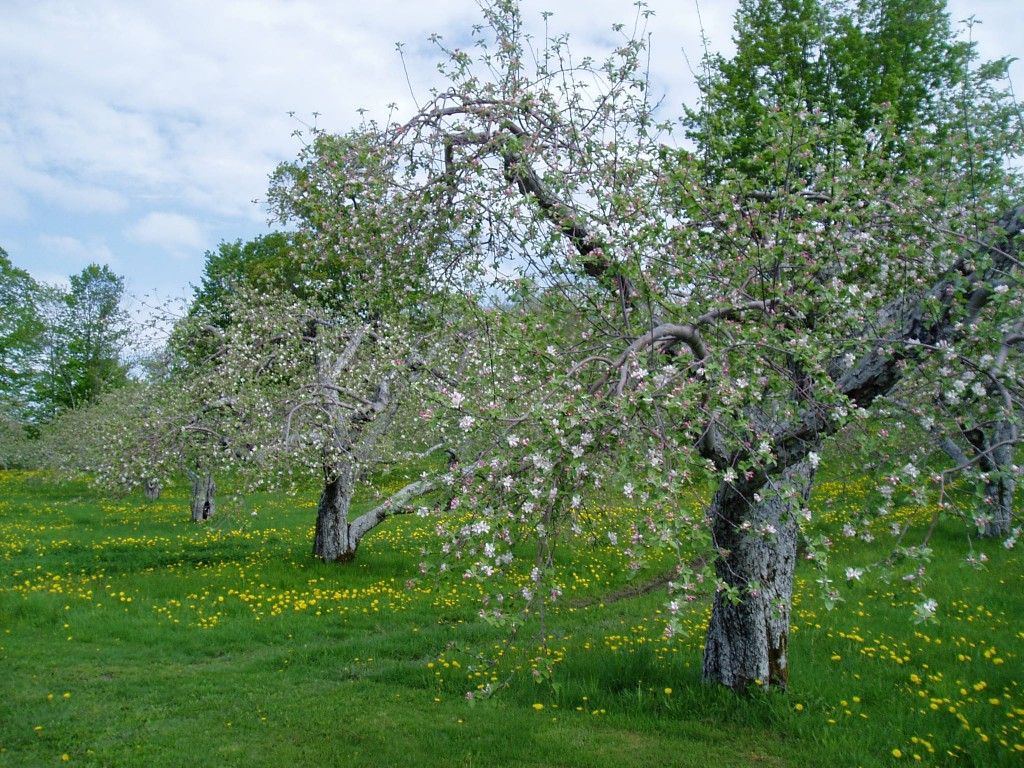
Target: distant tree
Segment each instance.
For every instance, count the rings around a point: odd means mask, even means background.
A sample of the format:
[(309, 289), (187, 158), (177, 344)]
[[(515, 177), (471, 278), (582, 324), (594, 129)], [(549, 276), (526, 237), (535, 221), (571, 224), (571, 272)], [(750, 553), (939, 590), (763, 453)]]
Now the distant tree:
[(218, 420), (234, 415), (215, 401), (195, 410), (187, 381), (161, 376), (153, 365), (150, 380), (130, 382), (122, 387), (105, 391), (94, 401), (75, 409), (66, 409), (40, 428), (35, 453), (43, 465), (65, 475), (85, 474), (100, 486), (122, 493), (141, 489), (148, 499), (158, 498), (164, 486), (183, 476), (192, 484), (193, 496), (190, 505), (193, 522), (202, 522), (213, 516), (215, 504), (212, 468), (226, 448), (219, 439)]
[(128, 366), (121, 357), (129, 333), (128, 316), (121, 306), (124, 289), (123, 279), (105, 266), (92, 264), (70, 278), (70, 288), (66, 291), (50, 287), (43, 309), (47, 326), (44, 336), (42, 370), (37, 379), (35, 400), (42, 420), (52, 419), (61, 410), (77, 408), (94, 401), (105, 391), (123, 386), (128, 380)]
[(24, 425), (9, 413), (0, 411), (0, 469), (8, 469), (18, 467), (35, 466), (37, 454), (34, 443), (30, 440)]
[(28, 273), (13, 266), (6, 252), (0, 247), (0, 413), (4, 413), (9, 419), (22, 420), (29, 403), (33, 369), (42, 347), (45, 327), (40, 312), (40, 287)]
[(221, 329), (231, 321), (226, 315), (226, 299), (243, 286), (264, 290), (298, 290), (303, 279), (290, 256), (295, 246), (294, 236), (288, 233), (274, 232), (248, 241), (236, 240), (232, 242), (222, 241), (215, 251), (206, 251), (204, 269), (199, 285), (195, 289), (189, 314), (206, 316)]
[[(688, 112), (691, 137), (697, 140), (709, 173), (741, 172), (754, 177), (765, 173), (759, 154), (766, 138), (761, 128), (768, 114), (779, 109), (802, 109), (830, 122), (847, 121), (857, 136), (873, 130), (880, 140), (900, 138), (925, 124), (933, 131), (946, 131), (958, 113), (945, 108), (966, 83), (970, 46), (954, 36), (943, 0), (741, 0), (734, 23), (735, 54), (729, 59), (717, 53), (706, 58), (701, 78), (702, 108)], [(816, 163), (836, 161), (856, 145), (852, 138), (838, 144), (820, 146), (793, 168), (809, 177)], [(904, 155), (897, 159), (904, 164), (912, 158)]]

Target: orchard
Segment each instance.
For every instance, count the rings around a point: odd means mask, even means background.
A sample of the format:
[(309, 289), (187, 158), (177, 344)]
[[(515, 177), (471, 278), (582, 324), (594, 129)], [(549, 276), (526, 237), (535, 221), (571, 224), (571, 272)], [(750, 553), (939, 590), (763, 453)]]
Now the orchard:
[[(659, 99), (648, 47), (658, 20), (641, 2), (601, 56), (579, 54), (567, 35), (531, 36), (515, 0), (492, 0), (457, 48), (434, 36), (441, 85), (415, 97), (415, 108), (336, 134), (304, 124), (296, 157), (273, 171), (265, 201), (280, 233), (207, 252), (203, 281), (185, 307), (162, 307), (150, 320), (166, 333), (144, 365), (127, 363), (119, 277), (91, 266), (61, 294), (3, 260), (1, 483), (3, 657), (11, 669), (0, 737), (0, 764), (176, 765), (194, 732), (209, 764), (306, 762), (557, 765), (1013, 764), (1023, 758), (1018, 477), (1021, 407), (1022, 117), (1005, 80), (1010, 61), (983, 62), (938, 2), (743, 0), (735, 17), (733, 56), (706, 53), (697, 72), (700, 100), (676, 113)], [(105, 693), (141, 699), (143, 711), (115, 714)], [(119, 748), (121, 728), (140, 733), (137, 750)], [(175, 677), (193, 663), (195, 682)]]

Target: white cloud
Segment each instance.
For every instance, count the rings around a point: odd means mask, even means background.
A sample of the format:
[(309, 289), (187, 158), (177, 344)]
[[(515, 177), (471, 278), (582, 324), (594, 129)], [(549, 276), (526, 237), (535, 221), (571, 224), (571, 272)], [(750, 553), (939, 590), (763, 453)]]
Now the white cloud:
[(126, 230), (125, 234), (131, 239), (141, 243), (156, 245), (171, 253), (201, 250), (205, 242), (205, 238), (199, 224), (193, 219), (180, 214), (164, 212), (153, 212), (146, 215), (138, 222)]
[(67, 235), (55, 235), (43, 234), (38, 237), (41, 250), (50, 257), (55, 257), (61, 263), (66, 265), (71, 270), (76, 270), (86, 266), (91, 263), (106, 264), (116, 264), (116, 258), (107, 244), (103, 240), (93, 239), (86, 241)]
[(23, 194), (13, 189), (0, 187), (0, 221), (26, 221), (30, 215), (30, 208), (28, 203)]
[(33, 269), (30, 265), (27, 269), (34, 279), (39, 283), (58, 287), (64, 290), (70, 289), (70, 276), (50, 271), (41, 271), (37, 269)]
[[(314, 2), (266, 3), (247, 2), (150, 4), (101, 0), (83, 7), (47, 1), (16, 3), (0, 31), (0, 78), (9, 83), (8, 106), (0, 111), (14, 126), (21, 188), (77, 211), (91, 200), (108, 211), (125, 199), (156, 207), (186, 204), (218, 216), (250, 216), (251, 200), (264, 196), (268, 175), (276, 163), (294, 156), (299, 146), (290, 134), (298, 124), (287, 117), (289, 110), (302, 117), (321, 111), (321, 126), (342, 131), (356, 122), (358, 107), (382, 117), (390, 101), (410, 106), (412, 99), (394, 43), (404, 40), (409, 74), (417, 96), (423, 98), (437, 82), (435, 47), (424, 41), (436, 30), (453, 46), (480, 17), (474, 0), (446, 0), (428, 3), (389, 0), (368, 4)], [(697, 30), (693, 14), (678, 14), (669, 0), (654, 0), (658, 78), (675, 107), (692, 81), (678, 49), (684, 44), (696, 58)], [(551, 28), (571, 32), (581, 48), (592, 49), (612, 38), (609, 26), (616, 21), (631, 22), (635, 10), (617, 0), (601, 0), (595, 5), (559, 2)], [(523, 16), (539, 37), (543, 32), (540, 0), (525, 2)], [(723, 13), (707, 12), (713, 33)]]

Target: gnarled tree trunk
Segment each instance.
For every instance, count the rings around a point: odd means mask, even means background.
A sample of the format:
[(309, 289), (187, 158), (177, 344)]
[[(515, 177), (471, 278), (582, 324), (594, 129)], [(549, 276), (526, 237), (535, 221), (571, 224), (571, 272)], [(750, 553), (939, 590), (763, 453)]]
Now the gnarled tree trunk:
[(192, 474), (191, 516), (192, 522), (203, 522), (213, 516), (215, 509), (215, 496), (216, 486), (212, 474), (208, 473)]
[(434, 479), (424, 478), (408, 484), (375, 507), (348, 523), (348, 516), (353, 486), (350, 478), (347, 488), (337, 480), (326, 483), (319, 505), (314, 550), (315, 555), (325, 560), (345, 562), (354, 558), (356, 550), (362, 538), (389, 517), (410, 512), (408, 504), (412, 499), (422, 496), (436, 489), (438, 484)]
[(1012, 455), (1015, 433), (1012, 423), (1006, 420), (1001, 420), (996, 423), (990, 438), (979, 430), (983, 444), (975, 447), (979, 454), (981, 467), (987, 474), (984, 489), (984, 495), (979, 509), (981, 524), (979, 528), (980, 536), (988, 538), (998, 538), (1007, 536), (1011, 533), (1015, 482), (1012, 470)]
[(145, 498), (150, 501), (158, 500), (161, 494), (161, 486), (158, 480), (149, 479), (145, 481), (143, 488)]
[(313, 554), (327, 562), (347, 562), (354, 558), (358, 540), (352, 536), (348, 518), (354, 487), (353, 467), (347, 462), (343, 467), (329, 474), (322, 491), (318, 506)]
[(798, 514), (810, 494), (813, 471), (808, 462), (803, 461), (788, 468), (778, 482), (761, 487), (760, 500), (746, 496), (733, 485), (724, 482), (713, 498), (709, 512), (715, 546), (719, 552), (715, 571), (725, 583), (739, 591), (739, 603), (731, 602), (724, 591), (717, 592), (707, 632), (703, 664), (703, 679), (735, 689), (743, 689), (753, 684), (785, 688), (788, 682), (788, 637), (798, 533)]

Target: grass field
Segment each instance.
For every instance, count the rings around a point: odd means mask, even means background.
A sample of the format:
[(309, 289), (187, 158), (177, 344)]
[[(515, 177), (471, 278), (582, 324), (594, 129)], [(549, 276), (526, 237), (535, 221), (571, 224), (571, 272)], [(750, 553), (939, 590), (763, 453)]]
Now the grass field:
[[(476, 621), (477, 593), (472, 585), (424, 580), (410, 584), (431, 531), (415, 516), (390, 520), (364, 542), (354, 563), (333, 567), (309, 556), (315, 497), (263, 496), (229, 504), (207, 528), (188, 523), (184, 489), (173, 489), (157, 502), (104, 496), (85, 484), (56, 484), (40, 474), (0, 472), (0, 766), (419, 766), (867, 766), (907, 764), (981, 766), (1024, 765), (1023, 601), (1021, 557), (992, 541), (973, 546), (989, 558), (984, 570), (965, 565), (965, 532), (952, 525), (938, 529), (928, 595), (939, 600), (938, 624), (915, 625), (909, 616), (919, 597), (907, 586), (866, 581), (843, 587), (844, 607), (826, 612), (811, 583), (816, 575), (800, 566), (790, 656), (792, 674), (789, 692), (740, 696), (700, 684), (700, 652), (708, 604), (692, 603), (685, 637), (664, 641), (659, 616), (664, 593), (575, 609), (583, 595), (602, 596), (621, 586), (622, 556), (610, 546), (570, 545), (560, 565), (569, 588), (562, 609), (547, 614), (545, 645), (529, 630), (506, 643), (504, 633)], [(859, 500), (856, 484), (822, 483), (813, 502), (836, 530)], [(838, 548), (835, 571), (879, 557), (887, 543), (882, 534), (875, 545)], [(492, 699), (465, 696), (491, 681), (504, 685)], [(629, 510), (611, 509), (611, 524), (627, 527)], [(553, 677), (530, 674), (547, 659), (555, 669)]]

